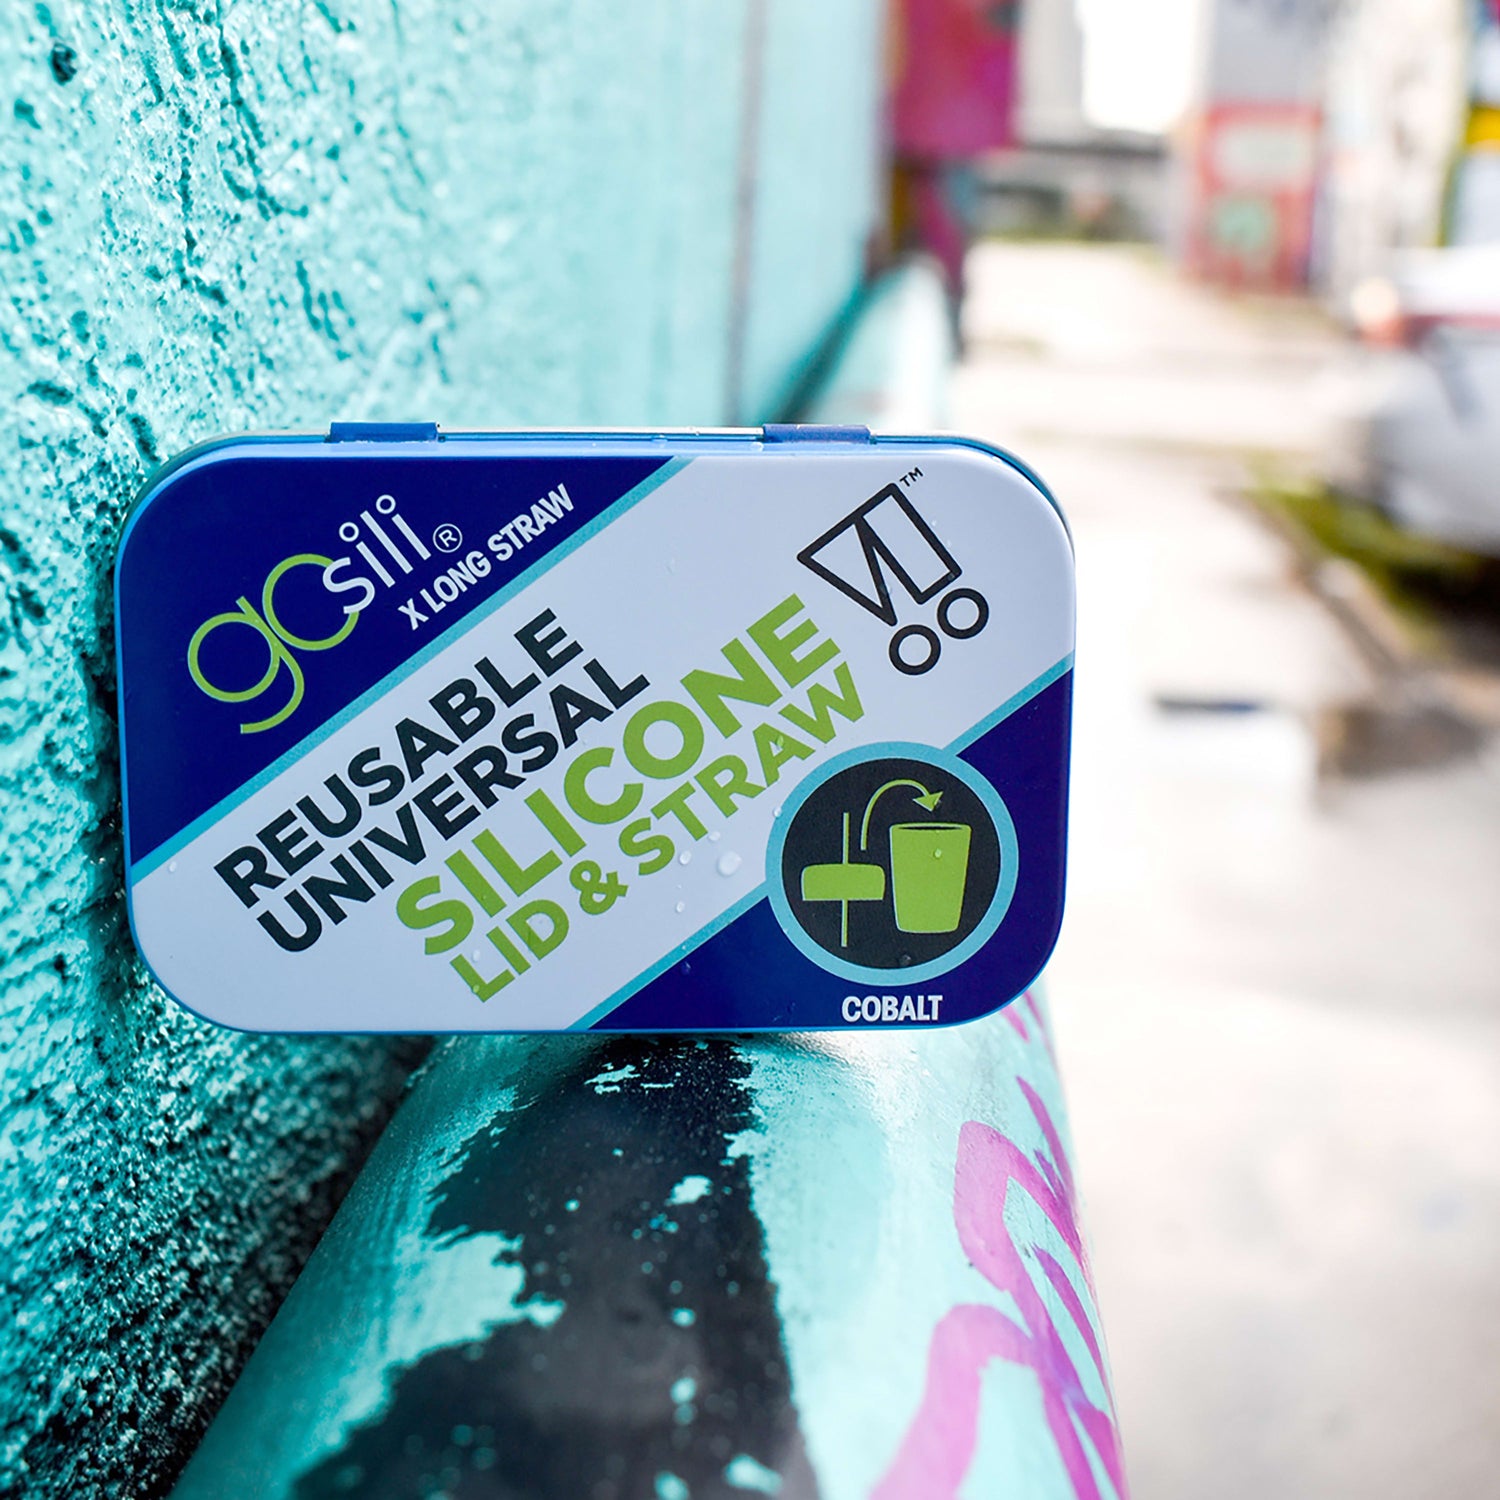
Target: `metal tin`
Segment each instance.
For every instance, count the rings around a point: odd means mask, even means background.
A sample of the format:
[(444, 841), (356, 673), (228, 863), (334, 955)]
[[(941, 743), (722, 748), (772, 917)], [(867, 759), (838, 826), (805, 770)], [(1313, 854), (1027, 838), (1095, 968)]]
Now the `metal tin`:
[(126, 529), (116, 573), (128, 893), (136, 944), (168, 993), (223, 1025), (270, 1031), (750, 1030), (947, 1025), (989, 1013), (1024, 990), (1048, 957), (1061, 924), (1074, 616), (1072, 549), (1056, 504), (1015, 459), (961, 439), (871, 437), (864, 429), (778, 427), (731, 433), (439, 434), (434, 426), (340, 424), (328, 437), (241, 438), (193, 450), (154, 479)]

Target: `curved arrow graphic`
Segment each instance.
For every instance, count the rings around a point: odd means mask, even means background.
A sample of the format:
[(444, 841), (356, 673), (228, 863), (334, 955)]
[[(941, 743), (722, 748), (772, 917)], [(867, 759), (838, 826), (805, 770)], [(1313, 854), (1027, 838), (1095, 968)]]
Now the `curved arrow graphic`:
[(942, 792), (931, 792), (921, 783), (911, 779), (901, 778), (885, 783), (871, 796), (864, 812), (861, 828), (860, 851), (868, 850), (868, 836), (872, 814), (879, 799), (887, 792), (900, 787), (913, 788), (918, 794), (912, 799), (928, 811), (935, 811), (941, 800)]

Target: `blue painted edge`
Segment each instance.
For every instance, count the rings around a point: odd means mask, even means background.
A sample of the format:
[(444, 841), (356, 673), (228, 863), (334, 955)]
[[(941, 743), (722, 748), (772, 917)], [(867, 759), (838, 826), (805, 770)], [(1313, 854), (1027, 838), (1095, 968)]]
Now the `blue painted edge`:
[(396, 422), (334, 421), (330, 423), (327, 442), (406, 442), (439, 440), (439, 425), (434, 422)]
[(762, 427), (763, 440), (768, 444), (819, 442), (836, 442), (870, 444), (873, 440), (869, 427), (860, 424), (768, 423)]
[[(670, 954), (619, 989), (610, 997), (570, 1025), (569, 1030), (585, 1030), (593, 1028), (642, 989), (763, 900), (771, 899), (770, 883), (764, 880), (761, 884), (672, 950)], [(951, 742), (945, 753), (956, 757), (1001, 722), (1016, 712), (1072, 669), (1075, 655), (1071, 652), (1020, 690), (985, 718)], [(934, 747), (906, 744), (896, 748), (909, 753), (914, 750), (926, 755), (934, 754)], [(849, 757), (858, 758), (882, 747), (871, 745), (847, 753)], [(993, 905), (990, 913), (996, 919), (980, 943), (992, 933), (1005, 913), (1002, 906), (997, 916)], [(954, 966), (952, 954), (938, 962), (935, 972), (942, 972)], [(807, 954), (821, 967), (827, 967), (827, 954), (818, 949), (817, 954)], [(786, 1028), (741, 1028), (735, 1030), (752, 1034), (758, 1031), (780, 1032)], [(847, 758), (840, 756), (821, 767), (813, 776), (821, 776), (834, 762)], [(1009, 813), (999, 804), (1005, 823), (1010, 824)], [(1012, 847), (1011, 869), (1016, 869), (1015, 851)], [(999, 803), (998, 795), (989, 790), (994, 803)], [(1014, 884), (1006, 899), (1006, 906), (1015, 888)], [(985, 804), (995, 813), (988, 800)], [(799, 789), (804, 798), (807, 791)]]
[(469, 614), (404, 661), (350, 704), (328, 719), (253, 778), (197, 818), (129, 868), (130, 883), (145, 878), (206, 829), (290, 767), (428, 661), (469, 632), (508, 601), (690, 464), (691, 457), (674, 456), (604, 511), (517, 576)]

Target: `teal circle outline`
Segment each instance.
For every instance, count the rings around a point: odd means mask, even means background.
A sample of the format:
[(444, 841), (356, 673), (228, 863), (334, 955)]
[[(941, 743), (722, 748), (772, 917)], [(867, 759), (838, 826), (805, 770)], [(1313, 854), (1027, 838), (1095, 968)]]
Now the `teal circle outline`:
[[(916, 742), (875, 742), (830, 758), (802, 780), (783, 804), (767, 845), (766, 878), (771, 907), (783, 932), (796, 948), (819, 968), (846, 979), (869, 983), (920, 982), (958, 967), (980, 950), (997, 931), (1014, 897), (1019, 871), (1019, 845), (1012, 817), (995, 788), (972, 767), (951, 752)], [(969, 937), (940, 958), (906, 968), (882, 969), (860, 966), (837, 957), (812, 940), (797, 921), (785, 893), (781, 874), (784, 845), (792, 820), (809, 797), (831, 777), (852, 766), (887, 757), (925, 760), (953, 774), (978, 796), (993, 821), (1000, 846), (1000, 873), (990, 907)]]

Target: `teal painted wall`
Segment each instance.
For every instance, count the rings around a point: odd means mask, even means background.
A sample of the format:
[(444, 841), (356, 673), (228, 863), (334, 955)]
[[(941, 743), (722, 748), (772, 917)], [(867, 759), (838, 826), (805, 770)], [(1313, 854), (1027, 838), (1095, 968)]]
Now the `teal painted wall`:
[[(771, 415), (853, 291), (875, 212), (876, 0), (638, 0), (493, 0), (461, 7), (428, 0), (267, 0), (223, 6), (208, 0), (13, 1), (0, 8), (0, 401), (0, 1143), (0, 1494), (158, 1494), (180, 1465), (391, 1110), (420, 1047), (356, 1039), (281, 1040), (222, 1033), (180, 1012), (143, 977), (125, 932), (120, 887), (109, 567), (130, 499), (153, 465), (199, 439), (232, 430), (319, 427), (331, 418), (433, 417), (448, 425), (706, 423)], [(746, 63), (751, 24), (761, 26), (760, 71)]]
[(827, 323), (834, 288), (849, 298), (862, 278), (871, 237), (877, 229), (873, 207), (878, 200), (879, 136), (872, 126), (881, 110), (882, 5), (769, 0), (763, 59), (764, 100), (753, 160), (755, 194), (750, 241), (742, 416), (756, 421), (794, 396), (808, 349), (807, 330)]

